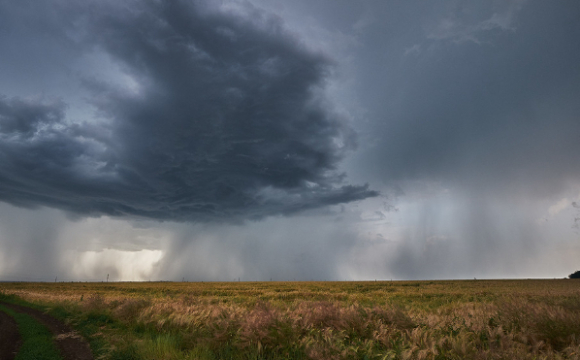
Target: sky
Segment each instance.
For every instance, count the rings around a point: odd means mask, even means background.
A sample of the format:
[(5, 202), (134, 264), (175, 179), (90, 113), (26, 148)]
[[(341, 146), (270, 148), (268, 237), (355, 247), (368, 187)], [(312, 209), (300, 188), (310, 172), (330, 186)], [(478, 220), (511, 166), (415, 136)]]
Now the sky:
[(0, 0), (0, 280), (42, 281), (148, 281), (382, 280), (565, 277), (580, 268), (580, 25), (580, 2), (527, 0), (469, 1), (224, 0), (220, 1)]

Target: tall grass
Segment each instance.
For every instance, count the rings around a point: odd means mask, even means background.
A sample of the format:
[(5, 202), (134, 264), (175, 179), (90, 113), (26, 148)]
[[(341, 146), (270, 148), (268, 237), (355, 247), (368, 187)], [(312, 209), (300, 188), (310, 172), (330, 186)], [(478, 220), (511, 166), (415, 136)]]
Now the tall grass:
[(369, 307), (356, 304), (345, 305), (336, 302), (314, 301), (300, 301), (284, 306), (276, 306), (266, 302), (255, 302), (250, 306), (226, 303), (212, 304), (187, 298), (180, 301), (151, 302), (146, 300), (113, 301), (103, 308), (98, 302), (95, 308), (84, 308), (89, 313), (99, 311), (110, 315), (133, 330), (140, 329), (143, 336), (135, 338), (141, 357), (147, 359), (229, 358), (236, 359), (483, 359), (551, 359), (577, 358), (580, 350), (580, 314), (560, 305), (505, 299), (494, 304), (480, 303), (460, 303), (443, 306), (434, 311), (393, 306), (379, 306)]
[[(182, 284), (152, 284), (148, 292), (143, 284), (135, 284), (135, 291), (119, 291), (116, 285), (106, 291), (88, 292), (101, 287), (86, 288), (82, 302), (77, 291), (73, 300), (54, 301), (70, 307), (73, 324), (91, 319), (96, 329), (92, 336), (104, 338), (111, 346), (108, 357), (117, 359), (451, 359), (580, 359), (580, 291), (571, 281), (539, 282), (471, 282), (394, 283), (322, 283), (192, 284), (189, 288)], [(28, 299), (39, 299), (38, 293), (29, 288), (33, 295)]]

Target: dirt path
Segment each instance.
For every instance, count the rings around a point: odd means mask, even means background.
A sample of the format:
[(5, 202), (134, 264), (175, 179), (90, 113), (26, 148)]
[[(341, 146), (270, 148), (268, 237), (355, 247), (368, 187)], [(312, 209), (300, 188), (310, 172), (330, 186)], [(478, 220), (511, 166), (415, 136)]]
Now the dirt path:
[[(33, 317), (48, 328), (55, 336), (55, 341), (59, 349), (61, 354), (65, 360), (94, 360), (88, 343), (79, 335), (61, 321), (38, 310), (18, 305), (0, 302), (3, 305), (18, 312), (27, 314)], [(0, 359), (3, 360), (2, 354), (3, 349), (0, 349)], [(3, 341), (0, 340), (0, 346), (3, 346)], [(3, 333), (0, 332), (0, 338), (3, 337)], [(17, 329), (16, 330), (16, 336), (19, 336)], [(10, 320), (14, 321), (8, 316)]]
[(7, 314), (0, 310), (0, 360), (13, 360), (20, 346), (21, 341), (16, 322)]

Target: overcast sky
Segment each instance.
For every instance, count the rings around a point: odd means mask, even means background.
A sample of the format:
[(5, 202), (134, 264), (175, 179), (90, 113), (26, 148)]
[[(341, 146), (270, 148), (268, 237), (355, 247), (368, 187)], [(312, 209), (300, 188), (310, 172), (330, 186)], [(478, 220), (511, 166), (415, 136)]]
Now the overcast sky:
[(580, 268), (580, 143), (580, 3), (569, 1), (346, 1), (314, 0), (132, 1), (0, 0), (0, 280), (103, 280), (110, 274), (110, 280), (324, 280), (563, 277)]

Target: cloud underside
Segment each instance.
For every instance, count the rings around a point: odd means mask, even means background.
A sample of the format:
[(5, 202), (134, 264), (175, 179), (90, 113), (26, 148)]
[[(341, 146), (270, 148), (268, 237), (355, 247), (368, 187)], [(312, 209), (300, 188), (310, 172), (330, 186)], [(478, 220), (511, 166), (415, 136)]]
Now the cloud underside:
[(21, 206), (50, 206), (81, 214), (130, 216), (183, 221), (241, 221), (358, 200), (377, 195), (366, 187), (344, 184), (344, 175), (337, 171), (337, 164), (355, 143), (352, 131), (324, 99), (323, 89), (331, 64), (325, 57), (308, 50), (285, 31), (279, 21), (248, 7), (249, 16), (196, 3), (172, 2), (137, 3), (131, 8), (106, 3), (90, 4), (91, 12), (69, 6), (59, 11), (68, 21), (53, 20), (51, 34), (82, 58), (105, 58), (116, 72), (114, 80), (83, 74), (77, 75), (86, 101), (96, 115), (89, 119), (71, 118), (68, 100), (3, 95), (0, 100), (0, 200)]

